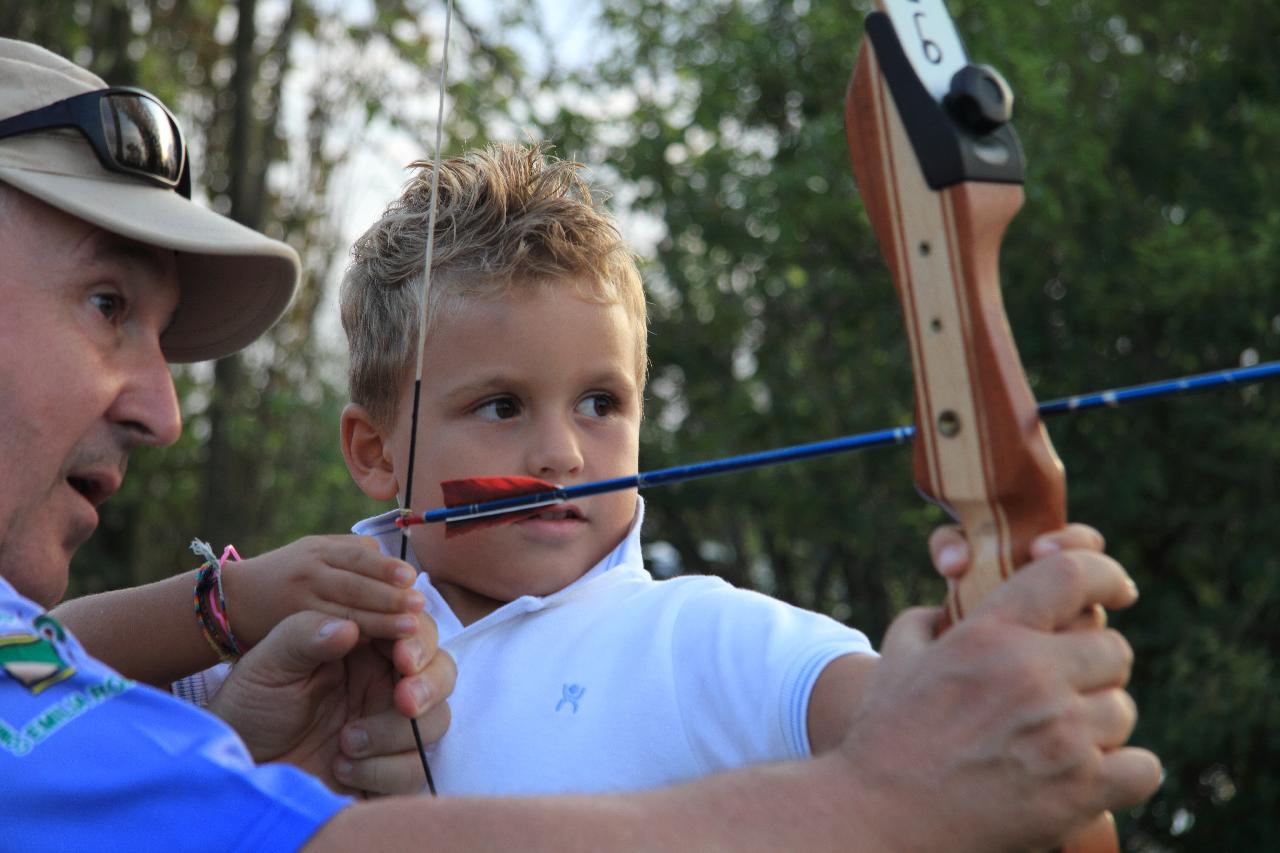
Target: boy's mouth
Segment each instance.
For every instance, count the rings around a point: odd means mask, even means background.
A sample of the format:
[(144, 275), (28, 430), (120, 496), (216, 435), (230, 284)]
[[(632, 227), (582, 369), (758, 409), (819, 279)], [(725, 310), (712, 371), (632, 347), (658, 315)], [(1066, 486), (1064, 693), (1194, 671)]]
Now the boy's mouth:
[(574, 504), (563, 504), (548, 508), (526, 518), (525, 521), (551, 521), (574, 520), (582, 521), (586, 518)]

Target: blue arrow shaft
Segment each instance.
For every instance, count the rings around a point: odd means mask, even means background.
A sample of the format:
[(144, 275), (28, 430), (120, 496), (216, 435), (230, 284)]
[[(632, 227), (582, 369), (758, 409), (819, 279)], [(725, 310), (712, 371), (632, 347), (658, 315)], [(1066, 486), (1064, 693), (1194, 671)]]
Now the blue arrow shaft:
[[(542, 505), (551, 505), (602, 493), (674, 483), (812, 458), (905, 443), (911, 439), (915, 431), (913, 425), (893, 428), (696, 463), (671, 467), (615, 478), (489, 501), (431, 510), (421, 515), (423, 523), (456, 522)], [(1044, 417), (1104, 407), (1116, 407), (1144, 400), (1210, 390), (1224, 386), (1252, 384), (1280, 376), (1280, 360), (1243, 368), (1231, 369), (1056, 399), (1038, 404), (1038, 413)]]

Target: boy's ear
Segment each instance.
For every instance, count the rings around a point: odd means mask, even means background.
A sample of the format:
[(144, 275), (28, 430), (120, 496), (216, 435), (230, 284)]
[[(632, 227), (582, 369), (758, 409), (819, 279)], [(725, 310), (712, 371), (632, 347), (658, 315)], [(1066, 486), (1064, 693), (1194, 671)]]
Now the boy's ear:
[(383, 501), (395, 498), (398, 493), (398, 481), (394, 469), (389, 438), (377, 426), (367, 410), (359, 404), (349, 403), (344, 409), (341, 416), (341, 441), (343, 456), (350, 474), (364, 493), (374, 500)]

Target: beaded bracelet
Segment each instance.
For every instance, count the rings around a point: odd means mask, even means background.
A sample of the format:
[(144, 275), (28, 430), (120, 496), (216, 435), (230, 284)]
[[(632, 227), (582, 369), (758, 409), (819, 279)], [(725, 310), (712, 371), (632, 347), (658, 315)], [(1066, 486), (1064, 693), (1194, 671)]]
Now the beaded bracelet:
[(221, 570), (230, 556), (239, 562), (240, 558), (233, 545), (227, 545), (220, 560), (216, 557), (209, 544), (195, 538), (190, 545), (192, 551), (205, 560), (197, 571), (193, 602), (198, 623), (206, 640), (223, 662), (233, 662), (241, 656), (242, 650), (230, 626), (222, 583)]

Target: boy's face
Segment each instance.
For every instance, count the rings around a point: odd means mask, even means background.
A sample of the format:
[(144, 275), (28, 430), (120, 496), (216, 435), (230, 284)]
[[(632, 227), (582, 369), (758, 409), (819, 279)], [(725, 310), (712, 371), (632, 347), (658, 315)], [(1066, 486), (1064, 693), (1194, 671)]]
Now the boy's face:
[[(634, 323), (622, 306), (587, 302), (567, 286), (532, 289), (497, 299), (460, 301), (434, 328), (426, 341), (414, 480), (414, 510), (442, 505), (440, 481), (481, 476), (524, 475), (566, 485), (636, 473), (642, 403)], [(446, 538), (443, 524), (412, 527), (412, 545), (423, 566), (464, 623), (524, 594), (545, 595), (560, 590), (584, 574), (620, 542), (632, 521), (637, 500), (633, 490), (586, 498), (521, 521)], [(400, 401), (393, 443), (402, 495), (412, 409), (411, 381)]]

